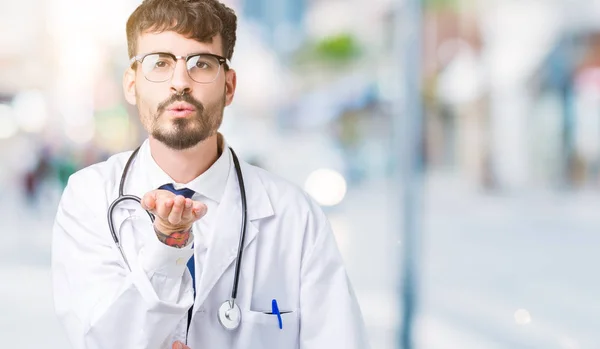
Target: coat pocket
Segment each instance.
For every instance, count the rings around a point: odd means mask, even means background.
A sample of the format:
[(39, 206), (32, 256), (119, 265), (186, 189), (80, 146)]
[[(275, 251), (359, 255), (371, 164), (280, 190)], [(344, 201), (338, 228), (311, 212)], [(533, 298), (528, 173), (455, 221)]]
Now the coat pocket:
[(283, 313), (281, 314), (282, 324), (282, 328), (280, 329), (277, 315), (254, 311), (245, 311), (242, 316), (243, 333), (240, 337), (240, 344), (247, 343), (253, 343), (245, 348), (279, 349), (283, 348), (290, 349), (298, 348), (299, 332), (299, 313), (296, 311), (285, 312), (282, 308)]

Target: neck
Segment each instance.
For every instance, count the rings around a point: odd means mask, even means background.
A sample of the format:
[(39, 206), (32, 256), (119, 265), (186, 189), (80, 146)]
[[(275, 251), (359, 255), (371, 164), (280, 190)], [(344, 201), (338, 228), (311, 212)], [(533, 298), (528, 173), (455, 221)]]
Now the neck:
[(176, 182), (184, 184), (188, 183), (209, 169), (212, 164), (218, 159), (218, 134), (213, 135), (193, 147), (183, 150), (175, 150), (168, 147), (159, 141), (150, 136), (149, 139), (150, 152), (154, 160), (160, 168)]

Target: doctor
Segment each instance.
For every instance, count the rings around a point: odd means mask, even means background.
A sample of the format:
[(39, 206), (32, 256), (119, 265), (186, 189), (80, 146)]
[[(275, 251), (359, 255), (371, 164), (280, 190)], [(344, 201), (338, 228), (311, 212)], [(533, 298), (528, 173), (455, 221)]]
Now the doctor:
[[(106, 161), (86, 168), (71, 176), (61, 199), (53, 229), (52, 264), (55, 309), (73, 347), (77, 349), (220, 349), (229, 348), (284, 349), (368, 348), (362, 316), (327, 219), (317, 204), (297, 187), (265, 171), (240, 161), (219, 132), (224, 108), (232, 103), (236, 87), (236, 72), (229, 66), (236, 39), (236, 14), (217, 0), (146, 0), (131, 14), (126, 27), (131, 66), (124, 74), (123, 84), (126, 100), (137, 107), (141, 122), (149, 134), (137, 153), (127, 152), (114, 155)], [(131, 200), (120, 202), (108, 213), (112, 203), (121, 195), (134, 195), (141, 198), (141, 204)], [(247, 214), (242, 211), (245, 197)], [(118, 189), (123, 178), (123, 193)], [(241, 231), (246, 231), (240, 244)]]

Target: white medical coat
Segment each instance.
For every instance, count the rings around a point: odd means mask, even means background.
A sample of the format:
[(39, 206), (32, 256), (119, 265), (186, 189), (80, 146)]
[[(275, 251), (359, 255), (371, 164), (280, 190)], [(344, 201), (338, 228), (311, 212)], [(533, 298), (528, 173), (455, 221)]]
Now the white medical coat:
[[(127, 268), (110, 234), (107, 219), (107, 208), (117, 196), (120, 178), (125, 164), (132, 152), (123, 152), (71, 175), (60, 202), (53, 231), (52, 256), (53, 290), (57, 315), (74, 349), (168, 349), (176, 339), (186, 343), (187, 312), (193, 303), (193, 315), (186, 344), (192, 349), (254, 348), (259, 349), (360, 349), (368, 347), (363, 319), (329, 224), (320, 207), (305, 193), (295, 186), (259, 168), (241, 162), (247, 196), (248, 220), (237, 301), (242, 313), (242, 322), (236, 331), (226, 331), (218, 322), (217, 309), (231, 294), (241, 223), (241, 201), (237, 179), (233, 166), (218, 210), (212, 242), (205, 259), (200, 278), (196, 280), (197, 293), (194, 301), (191, 276), (185, 264), (194, 251), (181, 249), (179, 257), (164, 261), (154, 259), (156, 244), (148, 244), (149, 238), (156, 238), (146, 212), (136, 202), (123, 202), (114, 211), (114, 225), (120, 235), (132, 272)], [(126, 180), (125, 193), (140, 196), (153, 189), (144, 173), (144, 164), (134, 161)], [(283, 329), (279, 329), (277, 316), (270, 315), (272, 299), (276, 299), (282, 315)]]

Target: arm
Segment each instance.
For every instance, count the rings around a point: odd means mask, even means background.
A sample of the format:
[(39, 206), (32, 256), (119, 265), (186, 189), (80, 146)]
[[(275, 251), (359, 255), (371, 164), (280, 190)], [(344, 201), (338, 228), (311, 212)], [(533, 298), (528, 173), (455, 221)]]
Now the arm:
[(336, 347), (348, 349), (364, 349), (369, 348), (366, 332), (359, 306), (346, 272), (331, 229), (323, 214), (319, 223), (320, 227), (303, 260), (301, 274), (301, 289), (300, 293), (301, 315), (300, 349), (317, 349), (330, 347), (334, 342)]
[[(53, 230), (52, 259), (53, 287), (56, 311), (61, 323), (66, 330), (73, 347), (77, 349), (156, 348), (166, 340), (186, 314), (193, 301), (190, 276), (185, 274), (186, 263), (177, 264), (177, 260), (188, 260), (193, 252), (189, 245), (183, 248), (176, 248), (165, 245), (157, 239), (149, 239), (136, 258), (137, 263), (131, 263), (132, 272), (125, 267), (109, 233), (106, 217), (101, 189), (95, 191), (89, 188), (103, 187), (100, 179), (91, 178), (91, 174), (84, 172), (71, 177), (60, 202)], [(140, 236), (154, 233), (138, 229), (152, 229), (152, 225), (132, 225), (131, 230), (125, 233)]]

